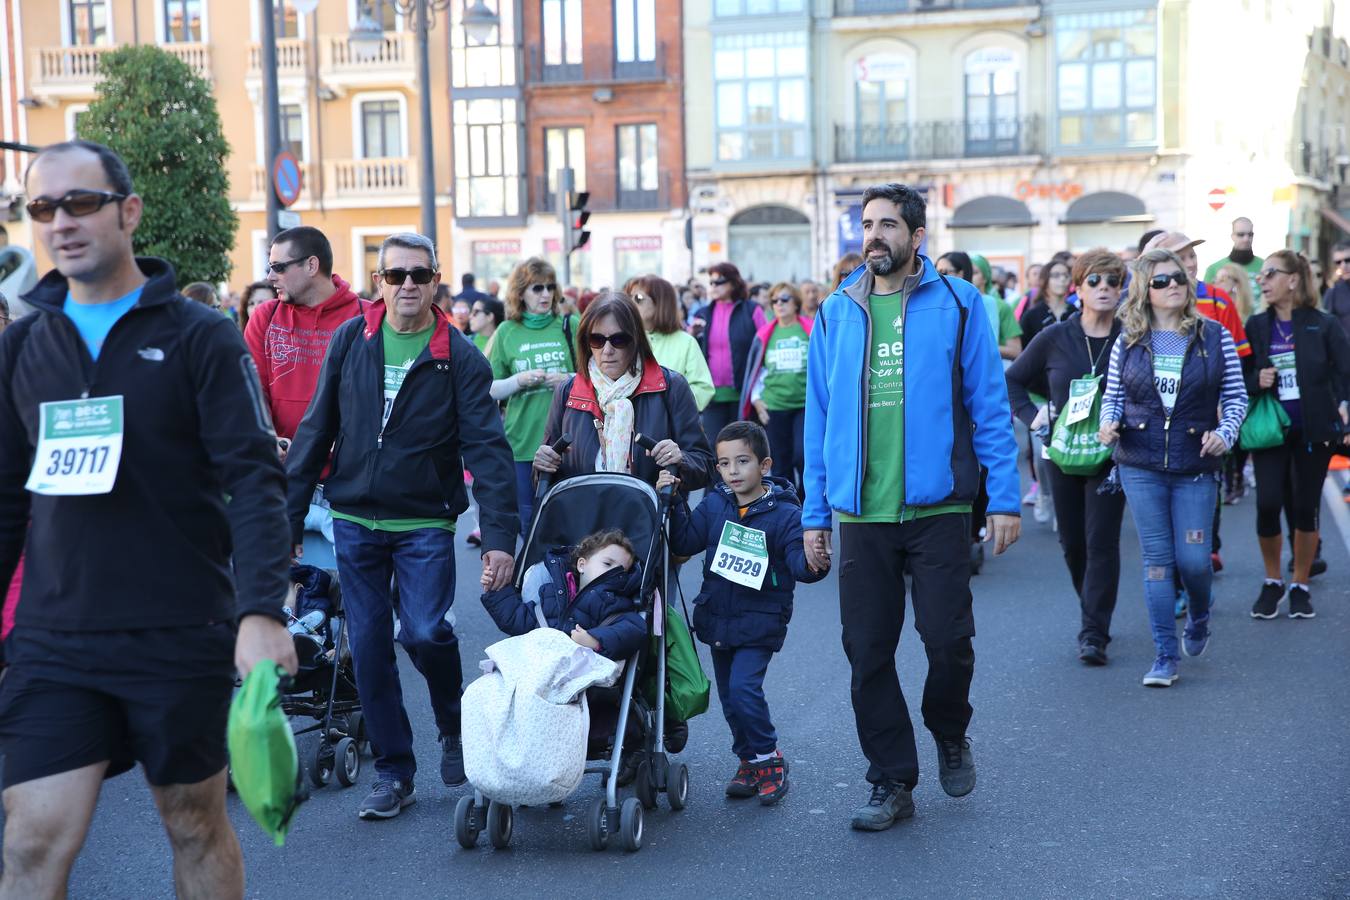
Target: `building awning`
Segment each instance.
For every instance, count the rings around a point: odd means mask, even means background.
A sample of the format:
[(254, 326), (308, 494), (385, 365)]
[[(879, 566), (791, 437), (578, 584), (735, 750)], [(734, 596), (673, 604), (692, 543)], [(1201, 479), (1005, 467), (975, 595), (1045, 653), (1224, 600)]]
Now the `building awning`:
[(1033, 226), (1037, 223), (1026, 204), (1013, 198), (991, 195), (977, 198), (966, 202), (957, 207), (949, 224), (951, 228), (997, 227), (1014, 227)]
[(1350, 208), (1343, 210), (1338, 210), (1331, 207), (1322, 207), (1320, 211), (1322, 216), (1341, 230), (1344, 234), (1350, 235)]
[(1130, 194), (1108, 191), (1084, 195), (1071, 203), (1060, 223), (1065, 225), (1082, 224), (1127, 223), (1144, 223), (1153, 221), (1155, 217), (1148, 213), (1142, 200)]

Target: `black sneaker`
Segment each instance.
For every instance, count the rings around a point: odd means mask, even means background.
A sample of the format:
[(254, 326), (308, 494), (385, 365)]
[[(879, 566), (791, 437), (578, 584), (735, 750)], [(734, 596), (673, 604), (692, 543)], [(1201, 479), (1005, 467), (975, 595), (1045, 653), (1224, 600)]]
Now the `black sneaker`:
[(398, 779), (382, 779), (376, 781), (370, 793), (362, 802), (357, 813), (360, 819), (388, 819), (396, 816), (406, 807), (415, 802), (414, 789), (411, 783), (406, 784)]
[(465, 784), (466, 780), (461, 739), (459, 735), (443, 735), (439, 738), (442, 745), (442, 755), (440, 769), (442, 779), (445, 785), (455, 787)]
[(758, 772), (755, 766), (748, 760), (740, 760), (737, 772), (727, 784), (725, 790), (726, 797), (742, 799), (756, 796), (758, 789)]
[(1251, 616), (1255, 618), (1266, 619), (1272, 619), (1276, 617), (1280, 602), (1283, 598), (1285, 591), (1283, 583), (1267, 580), (1263, 585), (1259, 596), (1252, 607)]
[(1289, 605), (1288, 617), (1293, 618), (1312, 618), (1316, 616), (1311, 603), (1309, 591), (1301, 586), (1292, 586), (1288, 591)]
[(1104, 647), (1091, 641), (1084, 640), (1079, 643), (1078, 657), (1085, 665), (1094, 666), (1105, 666), (1108, 661)]
[(678, 754), (686, 747), (689, 735), (688, 722), (667, 721), (664, 726), (663, 740), (666, 751), (672, 754)]
[(1325, 573), (1328, 568), (1326, 561), (1319, 555), (1312, 561), (1310, 568), (1310, 577), (1315, 577)]
[(872, 786), (871, 795), (868, 801), (854, 813), (850, 824), (855, 830), (882, 831), (888, 829), (898, 820), (913, 817), (914, 807), (910, 788), (897, 782), (885, 781)]
[(769, 760), (752, 764), (757, 771), (757, 791), (760, 803), (764, 805), (774, 805), (787, 793), (790, 786), (787, 762), (780, 751), (776, 751)]
[(976, 783), (976, 772), (968, 738), (964, 737), (953, 740), (935, 736), (938, 754), (939, 777), (942, 788), (950, 797), (962, 797), (972, 792)]

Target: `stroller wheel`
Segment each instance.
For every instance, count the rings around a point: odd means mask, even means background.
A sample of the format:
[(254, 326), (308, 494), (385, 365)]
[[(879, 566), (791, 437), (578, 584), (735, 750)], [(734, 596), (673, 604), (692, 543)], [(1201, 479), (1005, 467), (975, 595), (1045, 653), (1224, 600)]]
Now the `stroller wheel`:
[(324, 787), (331, 782), (334, 770), (335, 756), (334, 748), (325, 740), (321, 738), (317, 744), (309, 771), (309, 776), (312, 784), (317, 788)]
[(678, 763), (670, 768), (667, 789), (667, 800), (671, 809), (676, 811), (685, 809), (687, 802), (689, 779), (687, 766), (682, 763)]
[(513, 810), (510, 805), (491, 801), (488, 808), (487, 821), (487, 828), (490, 844), (496, 850), (506, 849), (509, 845), (513, 826)]
[(635, 778), (633, 783), (635, 795), (645, 810), (654, 810), (657, 805), (657, 790), (653, 780), (652, 767), (646, 759), (638, 764)]
[(475, 847), (479, 831), (475, 813), (475, 804), (473, 796), (463, 796), (458, 801), (455, 809), (454, 818), (455, 836), (460, 846), (466, 849), (471, 849)]
[(337, 743), (335, 752), (336, 762), (336, 774), (338, 782), (344, 787), (350, 787), (355, 783), (360, 771), (360, 757), (355, 740), (350, 737), (344, 737)]
[(608, 844), (608, 821), (605, 798), (601, 797), (593, 800), (589, 807), (587, 817), (587, 826), (588, 836), (592, 849), (596, 851), (604, 851)]
[(354, 739), (356, 743), (358, 754), (367, 752), (368, 740), (363, 713), (358, 710), (351, 713), (349, 721), (348, 735)]
[(633, 852), (641, 849), (642, 844), (644, 813), (641, 803), (635, 798), (626, 798), (621, 806), (620, 825), (620, 834), (622, 845), (626, 851)]

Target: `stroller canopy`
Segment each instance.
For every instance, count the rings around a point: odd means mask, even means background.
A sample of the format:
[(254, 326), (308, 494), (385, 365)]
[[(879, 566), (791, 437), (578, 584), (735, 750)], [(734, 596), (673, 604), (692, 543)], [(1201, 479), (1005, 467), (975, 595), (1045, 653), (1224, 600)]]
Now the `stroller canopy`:
[(623, 531), (643, 561), (653, 558), (653, 542), (660, 539), (661, 520), (659, 499), (653, 487), (632, 475), (613, 473), (596, 473), (572, 477), (553, 486), (543, 500), (516, 566), (517, 586), (521, 584), (525, 571), (542, 560), (549, 547), (572, 545), (593, 532), (615, 528)]

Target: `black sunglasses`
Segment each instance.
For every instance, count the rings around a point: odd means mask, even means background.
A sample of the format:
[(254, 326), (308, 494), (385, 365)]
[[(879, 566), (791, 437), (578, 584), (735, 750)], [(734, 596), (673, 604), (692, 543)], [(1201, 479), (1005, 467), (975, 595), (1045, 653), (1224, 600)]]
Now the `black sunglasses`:
[(93, 214), (109, 203), (119, 203), (128, 198), (126, 194), (92, 190), (71, 190), (58, 200), (40, 196), (29, 202), (26, 208), (31, 219), (40, 223), (50, 223), (54, 218), (58, 208), (74, 217), (83, 217)]
[(549, 283), (545, 284), (539, 283), (530, 286), (529, 290), (535, 293), (553, 293), (557, 287), (556, 283)]
[(1122, 282), (1120, 277), (1114, 274), (1104, 275), (1098, 273), (1094, 273), (1087, 276), (1085, 280), (1089, 287), (1097, 287), (1104, 279), (1110, 288), (1119, 288)]
[(386, 284), (401, 287), (409, 276), (415, 285), (425, 285), (431, 282), (437, 272), (433, 269), (426, 267), (417, 267), (412, 269), (396, 268), (383, 269), (379, 273)]
[(710, 284), (714, 286), (721, 286), (726, 284), (729, 282), (725, 279), (710, 279)]
[(279, 275), (282, 274), (290, 267), (294, 265), (309, 260), (309, 256), (294, 258), (290, 260), (272, 263), (269, 263), (268, 268), (271, 273)]
[(783, 295), (773, 299), (773, 304), (788, 304), (794, 302), (794, 298), (789, 295)]
[(602, 350), (607, 342), (616, 350), (623, 350), (632, 344), (633, 336), (625, 332), (616, 332), (610, 335), (605, 335), (593, 332), (588, 335), (588, 343), (591, 349), (597, 351)]
[(1174, 282), (1181, 287), (1185, 287), (1188, 283), (1188, 276), (1183, 272), (1178, 271), (1173, 273), (1154, 275), (1149, 282), (1151, 288), (1160, 290), (1166, 288), (1170, 282)]
[(1258, 273), (1257, 277), (1262, 279), (1272, 277), (1276, 274), (1294, 274), (1294, 271), (1280, 269), (1273, 267), (1267, 267)]

